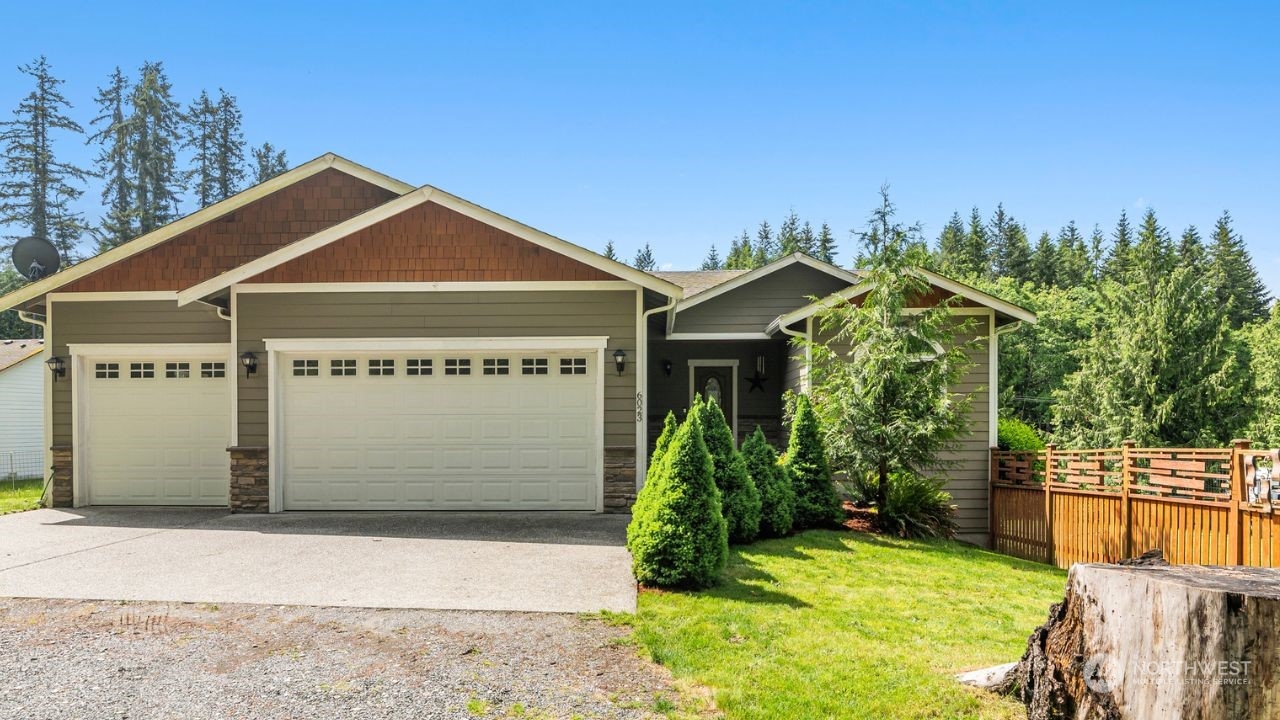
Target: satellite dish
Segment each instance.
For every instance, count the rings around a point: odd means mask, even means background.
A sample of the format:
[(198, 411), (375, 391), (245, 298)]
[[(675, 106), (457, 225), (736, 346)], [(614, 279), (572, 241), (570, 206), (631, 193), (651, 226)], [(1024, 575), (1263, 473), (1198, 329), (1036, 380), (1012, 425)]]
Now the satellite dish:
[(58, 271), (61, 261), (60, 255), (56, 247), (46, 240), (36, 237), (26, 237), (19, 240), (13, 245), (11, 257), (13, 264), (19, 273), (31, 281), (37, 281)]

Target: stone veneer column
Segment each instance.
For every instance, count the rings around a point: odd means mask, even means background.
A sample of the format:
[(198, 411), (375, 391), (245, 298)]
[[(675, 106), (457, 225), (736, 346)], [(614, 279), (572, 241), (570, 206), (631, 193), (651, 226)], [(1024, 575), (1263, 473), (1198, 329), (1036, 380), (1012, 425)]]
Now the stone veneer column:
[(51, 486), (51, 507), (60, 508), (68, 508), (74, 506), (73, 487), (73, 454), (71, 446), (51, 446), (53, 476)]
[(604, 453), (604, 511), (610, 513), (620, 513), (629, 512), (636, 499), (636, 456), (634, 447), (606, 447)]
[(269, 475), (269, 452), (267, 447), (237, 447), (228, 448), (231, 460), (229, 504), (232, 512), (265, 513), (269, 511), (268, 479)]

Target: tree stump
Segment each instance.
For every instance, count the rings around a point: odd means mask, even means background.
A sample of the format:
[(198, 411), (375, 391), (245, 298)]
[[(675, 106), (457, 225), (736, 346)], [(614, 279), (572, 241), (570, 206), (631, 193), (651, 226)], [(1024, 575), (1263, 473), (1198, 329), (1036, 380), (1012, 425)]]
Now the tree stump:
[(1026, 653), (997, 690), (1019, 697), (1027, 706), (1029, 720), (1273, 720), (1280, 715), (1280, 571), (1266, 569), (1168, 565), (1148, 554), (1140, 562), (1120, 565), (1082, 564), (1071, 567), (1064, 601), (1051, 607), (1049, 620), (1030, 636)]

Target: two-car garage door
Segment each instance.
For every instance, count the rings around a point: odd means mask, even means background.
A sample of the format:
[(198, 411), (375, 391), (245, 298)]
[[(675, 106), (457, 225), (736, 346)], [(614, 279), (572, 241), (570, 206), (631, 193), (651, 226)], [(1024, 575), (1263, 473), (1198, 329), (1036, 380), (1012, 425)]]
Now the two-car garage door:
[(284, 510), (481, 509), (597, 509), (600, 455), (599, 358), (595, 351), (542, 351), (512, 352), (292, 352), (277, 354), (279, 451)]

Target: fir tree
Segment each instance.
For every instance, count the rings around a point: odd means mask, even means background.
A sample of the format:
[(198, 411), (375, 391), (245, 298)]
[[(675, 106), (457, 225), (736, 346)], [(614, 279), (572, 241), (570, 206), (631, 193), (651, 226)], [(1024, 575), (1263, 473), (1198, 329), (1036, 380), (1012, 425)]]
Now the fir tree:
[(1179, 240), (1177, 251), (1178, 265), (1185, 267), (1189, 267), (1203, 273), (1206, 269), (1204, 264), (1206, 256), (1204, 245), (1197, 228), (1193, 225), (1189, 225), (1183, 232)]
[(710, 248), (707, 255), (700, 265), (699, 269), (705, 271), (711, 271), (723, 269), (723, 263), (714, 244)]
[(619, 260), (613, 241), (608, 240), (602, 253), (602, 256), (610, 260), (617, 261)]
[(828, 224), (824, 222), (820, 228), (817, 239), (815, 249), (815, 258), (830, 264), (835, 264), (836, 260), (836, 247), (832, 231)]
[(133, 171), (135, 176), (134, 201), (138, 232), (144, 234), (163, 226), (177, 218), (182, 185), (182, 178), (177, 167), (177, 151), (182, 142), (182, 111), (172, 96), (172, 88), (161, 62), (147, 62), (141, 68), (139, 81), (133, 88), (131, 100), (132, 105), (131, 130)]
[(101, 253), (133, 238), (137, 233), (135, 225), (136, 214), (134, 206), (135, 186), (131, 156), (131, 127), (126, 112), (131, 102), (131, 87), (118, 66), (111, 76), (106, 87), (100, 88), (95, 99), (99, 114), (90, 124), (98, 129), (88, 140), (99, 147), (95, 160), (97, 175), (104, 180), (101, 198), (105, 211), (95, 234), (97, 241), (97, 252)]
[(910, 252), (920, 265), (924, 265), (928, 258), (927, 243), (921, 239), (921, 227), (918, 222), (907, 226), (894, 221), (897, 211), (889, 196), (889, 185), (881, 185), (879, 193), (882, 204), (872, 212), (868, 229), (856, 233), (859, 251), (854, 264), (854, 268), (865, 268), (871, 266), (887, 252), (895, 252), (897, 248), (903, 248), (902, 252)]
[(801, 252), (799, 233), (800, 229), (800, 221), (793, 208), (779, 227), (777, 241), (777, 256), (783, 257)]
[(937, 265), (942, 273), (949, 276), (961, 276), (966, 274), (965, 261), (966, 232), (963, 220), (958, 212), (953, 212), (952, 216), (944, 226), (938, 237), (936, 251)]
[(1089, 251), (1088, 255), (1090, 268), (1090, 277), (1095, 282), (1101, 279), (1103, 275), (1103, 266), (1105, 259), (1105, 251), (1104, 249), (1106, 241), (1105, 236), (1100, 226), (1095, 223), (1089, 242)]
[(195, 196), (197, 204), (202, 208), (217, 202), (216, 153), (218, 110), (204, 90), (189, 107), (185, 116), (185, 132), (184, 147), (192, 152), (192, 168), (185, 173), (188, 184)]
[(805, 220), (798, 234), (798, 251), (811, 257), (816, 257), (817, 249), (817, 238), (810, 222)]
[(251, 152), (253, 159), (253, 178), (254, 184), (260, 184), (288, 170), (286, 151), (276, 149), (270, 142), (265, 142), (259, 147), (253, 148)]
[(777, 258), (777, 244), (773, 238), (772, 229), (767, 221), (762, 221), (757, 230), (757, 239), (753, 250), (752, 261), (752, 267), (762, 267)]
[[(14, 119), (0, 124), (0, 141), (4, 154), (0, 172), (0, 224), (15, 228), (19, 232), (48, 240), (56, 245), (66, 261), (75, 261), (77, 254), (77, 245), (84, 227), (80, 215), (71, 210), (71, 204), (84, 193), (78, 185), (85, 181), (87, 174), (84, 170), (56, 159), (55, 140), (58, 134), (83, 135), (84, 129), (65, 113), (72, 106), (60, 92), (61, 80), (54, 78), (46, 58), (42, 57), (17, 69), (34, 80), (34, 87), (21, 101), (13, 113)], [(11, 245), (5, 242), (0, 248), (6, 250)]]
[(1103, 277), (1124, 283), (1130, 267), (1133, 238), (1131, 226), (1128, 220), (1126, 211), (1122, 211), (1112, 238), (1112, 244), (1103, 267)]
[(1130, 255), (1130, 275), (1125, 284), (1139, 284), (1149, 289), (1154, 288), (1157, 282), (1168, 275), (1175, 265), (1175, 250), (1168, 233), (1159, 223), (1154, 209), (1148, 208), (1144, 215), (1137, 237), (1137, 241)]
[(242, 122), (242, 115), (235, 97), (220, 89), (216, 110), (215, 162), (216, 200), (223, 200), (239, 192), (247, 175), (245, 164), (245, 142), (241, 128)]
[(1058, 286), (1067, 288), (1082, 286), (1092, 279), (1091, 265), (1085, 241), (1073, 220), (1060, 230), (1057, 240), (1055, 281)]
[(743, 229), (742, 235), (731, 242), (730, 251), (724, 263), (724, 269), (737, 270), (750, 269), (754, 267), (754, 252), (748, 232)]
[[(1010, 276), (1007, 259), (1009, 251), (1008, 243), (1010, 238), (1010, 232), (1014, 222), (1005, 210), (1002, 203), (998, 203), (997, 207), (988, 225), (988, 231), (990, 235), (992, 251), (986, 272), (989, 277)], [(953, 220), (958, 220), (958, 217), (953, 215)]]
[(657, 267), (650, 243), (646, 243), (636, 254), (631, 264), (635, 268), (646, 272), (654, 270)]
[(1043, 287), (1057, 287), (1057, 248), (1047, 231), (1041, 234), (1031, 258), (1030, 271), (1031, 281)]
[(1251, 398), (1254, 404), (1253, 421), (1245, 436), (1251, 438), (1257, 447), (1272, 448), (1280, 446), (1280, 354), (1271, 349), (1280, 347), (1280, 302), (1272, 306), (1268, 321), (1245, 328), (1245, 338), (1249, 346), (1256, 349), (1252, 354), (1250, 373), (1256, 386)]
[(1002, 204), (998, 204), (990, 225), (990, 231), (996, 252), (989, 265), (993, 277), (1005, 276), (1010, 277), (1021, 283), (1032, 280), (1031, 263), (1032, 250), (1024, 227), (1005, 211)]
[(991, 251), (991, 244), (985, 224), (976, 205), (972, 210), (958, 269), (966, 276), (980, 276), (986, 273), (989, 266), (989, 259)]
[(1215, 225), (1209, 256), (1211, 286), (1220, 305), (1226, 308), (1233, 328), (1239, 328), (1250, 322), (1267, 318), (1270, 299), (1267, 289), (1256, 269), (1242, 238), (1232, 230), (1230, 214), (1225, 211)]

